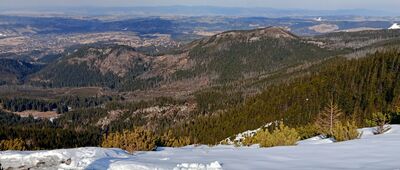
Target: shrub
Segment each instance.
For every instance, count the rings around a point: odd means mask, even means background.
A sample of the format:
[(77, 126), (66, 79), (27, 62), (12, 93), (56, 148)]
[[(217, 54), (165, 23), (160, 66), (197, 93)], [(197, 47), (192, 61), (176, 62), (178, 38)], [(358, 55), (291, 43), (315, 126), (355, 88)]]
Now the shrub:
[(316, 136), (320, 135), (320, 133), (319, 129), (316, 125), (312, 124), (310, 124), (300, 127), (296, 128), (296, 131), (299, 133), (300, 139), (306, 139)]
[(343, 124), (344, 123), (340, 122), (336, 123), (333, 129), (333, 136), (335, 140), (339, 142), (341, 141), (345, 141), (355, 139), (360, 137), (360, 135), (358, 131), (357, 130), (357, 126), (355, 122), (354, 121), (350, 122), (347, 121), (347, 122)]
[(125, 131), (121, 132), (112, 133), (107, 136), (103, 136), (103, 141), (101, 145), (103, 147), (114, 147), (123, 149), (128, 151), (132, 153), (132, 152), (137, 151), (148, 151), (155, 150), (156, 148), (156, 143), (158, 139), (157, 138), (153, 132), (146, 130), (143, 128), (136, 128), (132, 131), (124, 130)]
[(389, 114), (385, 114), (381, 112), (376, 112), (372, 114), (372, 119), (367, 119), (366, 121), (367, 125), (372, 127), (376, 127), (374, 131), (374, 133), (375, 135), (380, 134), (382, 134), (387, 131), (390, 130), (390, 126), (387, 126), (387, 124), (391, 121), (391, 117)]
[(192, 143), (189, 137), (177, 137), (173, 136), (172, 131), (170, 130), (162, 136), (159, 143), (161, 146), (176, 147), (180, 147), (184, 146), (189, 145)]
[(265, 147), (282, 146), (295, 145), (296, 143), (299, 139), (299, 135), (295, 129), (287, 127), (282, 123), (270, 133), (267, 129), (258, 131), (255, 136), (246, 138), (243, 142), (243, 144), (249, 145), (254, 144), (260, 144), (260, 147)]
[(21, 151), (26, 149), (26, 144), (22, 139), (16, 138), (18, 139), (1, 140), (0, 143), (0, 150), (19, 150)]
[(397, 106), (396, 109), (391, 112), (390, 117), (391, 118), (390, 121), (391, 124), (400, 124), (400, 107)]
[[(244, 136), (244, 138), (241, 142), (242, 145), (245, 146), (249, 146), (255, 144), (257, 144), (261, 141), (259, 141), (254, 137), (256, 136)], [(258, 131), (255, 135), (257, 135), (259, 133), (260, 136), (264, 134), (260, 134), (263, 133), (269, 133), (268, 130), (262, 130)], [(240, 146), (240, 144), (236, 144), (236, 143), (234, 144)]]

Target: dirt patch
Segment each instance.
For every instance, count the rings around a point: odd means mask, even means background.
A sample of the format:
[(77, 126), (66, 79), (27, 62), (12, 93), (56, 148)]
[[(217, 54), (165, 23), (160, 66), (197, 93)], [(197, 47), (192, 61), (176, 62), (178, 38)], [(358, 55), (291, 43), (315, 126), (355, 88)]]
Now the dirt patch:
[(22, 37), (17, 37), (5, 38), (0, 40), (0, 46), (15, 46), (23, 44), (26, 40), (27, 41), (28, 38), (26, 37), (20, 36)]
[(22, 117), (29, 117), (30, 115), (36, 118), (48, 119), (55, 118), (59, 117), (59, 113), (58, 115), (55, 111), (42, 112), (33, 110), (25, 110), (27, 111), (19, 112), (13, 112), (13, 113), (18, 115)]
[(381, 30), (381, 28), (377, 28), (363, 27), (358, 27), (360, 28), (355, 28), (343, 30), (339, 30), (338, 32), (355, 32), (364, 31), (377, 30)]
[(157, 97), (170, 97), (178, 99), (182, 99), (191, 98), (194, 92), (195, 92), (201, 89), (210, 85), (210, 81), (208, 77), (204, 76), (205, 77), (199, 77), (191, 79), (187, 79), (163, 84), (159, 87), (147, 90), (138, 90), (124, 93), (123, 96), (127, 99), (125, 100), (133, 101), (144, 100), (144, 101), (153, 99)]
[(113, 121), (118, 119), (122, 113), (128, 111), (126, 110), (111, 110), (113, 111), (109, 111), (107, 116), (100, 119), (96, 124), (96, 126), (100, 126), (100, 127), (104, 128), (108, 125)]
[(317, 25), (309, 27), (309, 29), (319, 33), (327, 33), (335, 31), (339, 29), (340, 28), (336, 25), (330, 24), (319, 24), (321, 25)]
[(79, 88), (71, 88), (65, 92), (65, 95), (69, 95), (86, 96), (100, 96), (105, 94), (104, 90), (100, 87), (83, 87)]
[(194, 34), (201, 36), (211, 36), (221, 33), (221, 31), (194, 31)]
[(133, 68), (137, 65), (148, 65), (150, 60), (151, 60), (150, 57), (141, 54), (137, 52), (124, 50), (125, 51), (113, 51), (107, 55), (104, 59), (95, 61), (94, 64), (100, 71), (103, 75), (104, 75), (109, 72), (110, 72), (120, 77), (124, 77), (129, 71), (131, 69), (135, 69)]
[(189, 59), (188, 53), (181, 53), (183, 54), (173, 55), (168, 55), (158, 56), (153, 59), (152, 64), (152, 69), (149, 71), (139, 76), (139, 78), (145, 79), (158, 76), (163, 76), (165, 77), (174, 73), (178, 70), (181, 70), (188, 69), (193, 66), (193, 64)]

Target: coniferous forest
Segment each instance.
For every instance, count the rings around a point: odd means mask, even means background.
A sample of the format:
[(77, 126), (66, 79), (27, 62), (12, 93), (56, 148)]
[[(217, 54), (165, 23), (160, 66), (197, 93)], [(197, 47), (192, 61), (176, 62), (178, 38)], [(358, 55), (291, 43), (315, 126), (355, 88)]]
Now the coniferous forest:
[[(373, 112), (396, 113), (400, 103), (400, 51), (394, 49), (375, 53), (361, 59), (346, 59), (338, 57), (324, 63), (320, 70), (310, 72), (307, 76), (291, 79), (276, 85), (266, 87), (264, 91), (256, 96), (238, 100), (236, 95), (227, 96), (233, 98), (230, 103), (226, 100), (220, 100), (221, 96), (216, 92), (208, 91), (197, 95), (198, 100), (208, 100), (215, 105), (208, 105), (206, 101), (190, 114), (191, 118), (176, 124), (166, 123), (157, 129), (152, 129), (156, 136), (162, 136), (169, 131), (174, 135), (170, 137), (176, 139), (184, 137), (189, 139), (192, 143), (215, 144), (227, 137), (249, 129), (255, 129), (269, 122), (281, 120), (290, 127), (300, 128), (316, 121), (318, 113), (332, 100), (336, 103), (344, 113), (341, 119), (354, 120), (359, 127), (365, 126), (364, 120), (371, 118)], [(95, 107), (105, 99), (78, 99), (84, 101), (73, 104), (63, 101), (70, 106), (85, 108), (67, 112), (60, 118), (52, 121), (36, 119), (32, 117), (22, 118), (13, 114), (2, 111), (1, 116), (0, 138), (4, 140), (20, 139), (24, 141), (26, 149), (48, 149), (87, 146), (99, 146), (106, 135), (111, 133), (143, 126), (149, 123), (141, 117), (127, 122), (114, 121), (105, 128), (98, 127), (94, 125), (99, 119), (107, 115), (107, 111), (116, 109), (125, 110), (135, 110), (156, 104), (161, 105), (169, 105), (183, 102), (170, 99), (160, 99), (152, 101), (127, 104), (110, 103), (100, 109)], [(6, 109), (23, 108), (28, 109), (32, 105), (31, 109), (40, 109), (37, 105), (45, 108), (55, 103), (46, 103), (40, 100), (12, 99), (13, 100), (1, 100)], [(167, 119), (151, 119), (152, 123), (165, 121)], [(227, 103), (219, 104), (214, 101), (227, 101)], [(395, 117), (392, 121), (399, 121)], [(214, 111), (216, 114), (207, 114)]]
[(277, 120), (282, 120), (287, 124), (293, 127), (300, 127), (315, 121), (317, 114), (333, 99), (345, 113), (344, 119), (355, 120), (359, 126), (363, 126), (365, 119), (370, 118), (372, 113), (377, 111), (386, 112), (396, 112), (396, 107), (400, 105), (400, 54), (398, 50), (390, 50), (383, 52), (377, 52), (366, 58), (355, 60), (349, 60), (341, 58), (337, 58), (332, 61), (325, 64), (320, 71), (314, 72), (307, 76), (299, 78), (277, 85), (266, 88), (261, 94), (250, 98), (221, 114), (200, 116), (196, 120), (181, 124), (179, 128), (175, 128), (176, 133), (190, 136), (198, 140), (202, 143), (215, 143), (231, 135), (251, 129), (255, 129), (269, 122)]

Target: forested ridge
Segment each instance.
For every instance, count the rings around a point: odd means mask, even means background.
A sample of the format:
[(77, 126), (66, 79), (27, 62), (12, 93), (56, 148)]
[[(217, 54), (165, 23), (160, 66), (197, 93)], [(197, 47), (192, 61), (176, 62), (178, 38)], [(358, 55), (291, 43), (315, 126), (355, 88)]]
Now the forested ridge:
[[(276, 71), (290, 67), (321, 60), (339, 54), (343, 53), (343, 51), (323, 48), (291, 33), (281, 28), (275, 27), (245, 31), (231, 31), (190, 43), (186, 48), (178, 50), (169, 56), (167, 56), (171, 61), (166, 60), (161, 63), (157, 63), (157, 56), (147, 56), (134, 48), (123, 46), (93, 46), (83, 47), (51, 63), (39, 72), (32, 76), (29, 83), (36, 86), (53, 87), (76, 87), (99, 86), (106, 87), (122, 91), (132, 91), (141, 89), (145, 90), (160, 86), (164, 84), (182, 80), (190, 80), (201, 77), (206, 77), (212, 80), (210, 84), (223, 84), (242, 79)], [(109, 70), (115, 70), (116, 66), (120, 67), (119, 71), (124, 70), (127, 74), (118, 74)], [(178, 58), (180, 63), (171, 65), (165, 64), (175, 60), (171, 58)], [(113, 63), (106, 66), (100, 65), (109, 59), (112, 59)], [(153, 71), (161, 68), (165, 71)], [(187, 63), (183, 67), (181, 63)], [(121, 63), (127, 64), (129, 65), (121, 65)], [(125, 60), (129, 57), (129, 61)]]
[(303, 126), (314, 121), (318, 113), (330, 100), (334, 100), (345, 113), (345, 119), (354, 119), (362, 127), (365, 119), (370, 117), (372, 112), (378, 111), (387, 112), (393, 111), (395, 107), (400, 105), (400, 54), (399, 50), (389, 50), (382, 52), (378, 52), (366, 58), (357, 60), (349, 60), (342, 58), (335, 58), (336, 62), (331, 62), (319, 71), (315, 72), (310, 75), (266, 88), (262, 93), (254, 97), (249, 98), (243, 103), (221, 114), (200, 116), (196, 120), (181, 124), (174, 128), (176, 134), (180, 134), (184, 136), (189, 136), (201, 143), (207, 143), (214, 144), (231, 135), (250, 129), (255, 129), (269, 122), (277, 120), (283, 120), (288, 126), (297, 127)]
[(280, 28), (271, 27), (259, 30), (254, 30), (244, 33), (241, 31), (224, 33), (212, 37), (199, 43), (190, 50), (189, 55), (197, 64), (193, 68), (179, 72), (181, 76), (187, 74), (200, 74), (198, 73), (215, 74), (218, 76), (217, 81), (220, 83), (228, 83), (233, 81), (242, 79), (251, 75), (259, 75), (263, 73), (270, 73), (285, 68), (303, 64), (324, 59), (341, 53), (341, 51), (332, 50), (320, 47), (294, 35)]
[(147, 71), (150, 67), (144, 56), (131, 47), (120, 45), (100, 45), (96, 44), (78, 48), (76, 51), (64, 54), (62, 58), (49, 64), (39, 72), (33, 75), (31, 75), (29, 83), (35, 86), (40, 86), (53, 88), (56, 87), (85, 87), (94, 86), (127, 91), (140, 89), (144, 89), (155, 86), (158, 79), (158, 77), (154, 77), (142, 80), (136, 78), (141, 74)]
[(0, 85), (6, 84), (8, 83), (12, 84), (13, 83), (23, 83), (26, 76), (28, 75), (36, 72), (43, 68), (43, 65), (37, 65), (25, 62), (25, 61), (20, 60), (16, 60), (4, 58), (0, 58), (0, 74), (2, 75), (0, 78)]

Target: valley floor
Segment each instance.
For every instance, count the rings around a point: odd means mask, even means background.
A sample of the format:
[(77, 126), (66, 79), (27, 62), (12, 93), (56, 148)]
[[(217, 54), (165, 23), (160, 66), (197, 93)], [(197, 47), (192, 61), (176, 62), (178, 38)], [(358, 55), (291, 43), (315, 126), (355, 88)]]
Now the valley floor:
[(363, 135), (361, 139), (344, 142), (333, 143), (329, 140), (316, 137), (307, 140), (301, 141), (296, 146), (267, 148), (249, 147), (218, 146), (214, 147), (204, 146), (190, 146), (179, 148), (159, 148), (158, 151), (148, 152), (137, 152), (132, 155), (120, 149), (108, 149), (93, 147), (70, 149), (65, 149), (46, 151), (29, 151), (25, 152), (9, 151), (0, 152), (0, 162), (4, 168), (13, 167), (47, 169), (135, 169), (139, 170), (144, 169), (174, 169), (178, 170), (189, 169), (208, 169), (212, 170), (225, 169), (233, 170), (237, 169), (241, 170), (248, 169), (325, 169), (396, 169), (400, 169), (400, 125), (392, 125), (392, 129), (383, 135), (372, 135), (372, 128), (367, 128), (361, 129)]

